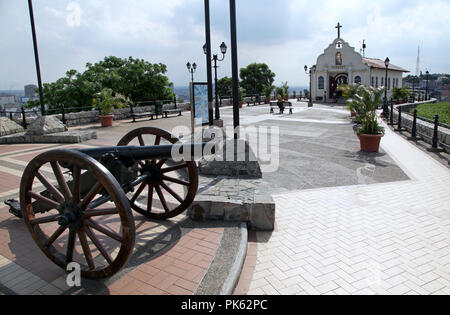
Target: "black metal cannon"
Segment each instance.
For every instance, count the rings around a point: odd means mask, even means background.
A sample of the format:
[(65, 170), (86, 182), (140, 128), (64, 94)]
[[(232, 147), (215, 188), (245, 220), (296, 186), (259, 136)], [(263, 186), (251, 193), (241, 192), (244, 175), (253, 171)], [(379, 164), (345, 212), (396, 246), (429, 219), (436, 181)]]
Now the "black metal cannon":
[[(26, 167), (20, 184), (20, 212), (34, 240), (43, 252), (55, 263), (65, 269), (70, 262), (78, 262), (81, 266), (82, 277), (97, 279), (111, 276), (120, 270), (128, 260), (134, 247), (135, 237), (135, 226), (131, 209), (150, 219), (163, 220), (177, 216), (187, 209), (194, 200), (198, 187), (198, 174), (195, 162), (191, 161), (175, 162), (171, 156), (172, 148), (179, 140), (166, 131), (155, 128), (147, 127), (134, 130), (123, 137), (119, 142), (117, 147), (105, 147), (89, 149), (55, 150), (48, 151), (37, 156)], [(179, 145), (180, 152), (188, 147), (193, 153), (195, 145)]]

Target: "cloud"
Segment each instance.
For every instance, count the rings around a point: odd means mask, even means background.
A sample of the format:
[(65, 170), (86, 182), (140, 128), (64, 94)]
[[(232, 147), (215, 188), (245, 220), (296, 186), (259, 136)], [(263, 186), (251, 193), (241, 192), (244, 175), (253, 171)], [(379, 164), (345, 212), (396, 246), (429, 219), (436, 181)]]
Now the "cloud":
[[(450, 72), (449, 44), (450, 26), (447, 22), (450, 11), (450, 2), (446, 0), (411, 1), (389, 0), (316, 0), (239, 0), (237, 4), (237, 17), (239, 66), (243, 67), (255, 61), (267, 63), (277, 75), (276, 84), (286, 81), (291, 85), (308, 85), (308, 76), (304, 74), (303, 66), (315, 64), (316, 59), (336, 36), (335, 24), (339, 21), (343, 26), (342, 37), (358, 50), (361, 40), (366, 39), (368, 56), (382, 58), (389, 56), (393, 63), (411, 70), (415, 69), (417, 46), (421, 45), (423, 69), (427, 68), (434, 72)], [(206, 80), (205, 57), (202, 50), (204, 42), (204, 5), (202, 0), (80, 0), (74, 1), (42, 0), (35, 1), (34, 5), (43, 80), (49, 82), (63, 76), (68, 69), (83, 71), (86, 62), (96, 62), (108, 55), (143, 58), (151, 62), (162, 62), (168, 66), (170, 80), (177, 85), (186, 85), (190, 78), (185, 65), (188, 61), (197, 63), (199, 67), (195, 76), (198, 81)], [(31, 35), (26, 1), (0, 1), (0, 89), (17, 88), (36, 81)], [(210, 1), (212, 42), (213, 53), (219, 53), (219, 45), (223, 40), (230, 48), (229, 1)], [(231, 75), (230, 53), (219, 65), (219, 76)]]
[(80, 6), (77, 2), (70, 2), (67, 6), (66, 10), (70, 12), (67, 16), (66, 21), (68, 26), (71, 27), (79, 27), (81, 24), (82, 10)]

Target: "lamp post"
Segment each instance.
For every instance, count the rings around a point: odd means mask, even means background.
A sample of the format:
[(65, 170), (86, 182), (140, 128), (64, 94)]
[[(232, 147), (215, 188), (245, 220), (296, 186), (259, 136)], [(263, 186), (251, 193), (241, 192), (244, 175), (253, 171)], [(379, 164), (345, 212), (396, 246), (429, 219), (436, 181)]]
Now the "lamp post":
[(390, 62), (389, 58), (387, 57), (385, 60), (386, 73), (385, 76), (385, 89), (384, 104), (383, 113), (384, 117), (388, 117), (388, 109), (387, 92), (387, 86), (388, 74), (388, 70)]
[(38, 48), (36, 32), (34, 18), (32, 2), (32, 0), (28, 0), (29, 13), (30, 17), (30, 21), (32, 33), (33, 42), (35, 59), (36, 68), (38, 84), (39, 94), (40, 100), (41, 112), (42, 116), (45, 116), (45, 106), (43, 94), (41, 75), (40, 64), (39, 59)]
[[(310, 68), (309, 69), (310, 81), (309, 96), (309, 100), (308, 107), (313, 107), (312, 96), (312, 72), (315, 71), (316, 67), (314, 66)], [(304, 69), (306, 74), (308, 74), (308, 66), (306, 65), (305, 64)]]
[(191, 74), (191, 80), (193, 84), (194, 82), (194, 74), (196, 71), (197, 67), (196, 63), (191, 64), (189, 61), (186, 66), (187, 66), (188, 72), (192, 73)]
[[(220, 49), (223, 56), (220, 60), (217, 54), (213, 55), (212, 61), (214, 61), (215, 77), (215, 119), (218, 120), (220, 119), (219, 100), (218, 101), (217, 86), (218, 82), (217, 71), (218, 65), (217, 67), (217, 62), (223, 61), (225, 59), (225, 55), (227, 51), (227, 47), (225, 43), (223, 41), (221, 45), (220, 44)], [(206, 56), (207, 53), (207, 47), (206, 43), (203, 47), (203, 49)]]
[(239, 139), (239, 134), (238, 127), (240, 126), (239, 103), (239, 80), (238, 61), (237, 38), (236, 8), (236, 0), (229, 0), (230, 14), (230, 30), (231, 48), (232, 70), (232, 81), (233, 109), (233, 115), (234, 137), (235, 139)]
[(427, 69), (426, 74), (426, 87), (425, 100), (428, 100), (428, 91), (429, 85), (428, 87), (429, 77), (429, 72)]

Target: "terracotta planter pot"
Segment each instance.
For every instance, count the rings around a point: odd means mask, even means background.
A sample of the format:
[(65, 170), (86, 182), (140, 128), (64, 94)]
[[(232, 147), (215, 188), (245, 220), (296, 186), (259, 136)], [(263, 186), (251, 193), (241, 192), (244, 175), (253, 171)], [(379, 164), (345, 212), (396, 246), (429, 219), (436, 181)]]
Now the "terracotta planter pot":
[(381, 138), (385, 135), (381, 134), (375, 135), (361, 134), (359, 137), (360, 141), (360, 145), (361, 151), (368, 152), (378, 152), (381, 140)]
[(114, 115), (103, 115), (99, 116), (99, 119), (102, 127), (109, 127), (113, 125), (113, 123)]
[(271, 99), (269, 98), (271, 97), (266, 97), (265, 102), (265, 104), (270, 104)]
[(244, 101), (243, 103), (243, 101), (239, 101), (239, 108), (242, 108), (243, 106)]
[(356, 112), (351, 111), (351, 117), (356, 117), (357, 116)]

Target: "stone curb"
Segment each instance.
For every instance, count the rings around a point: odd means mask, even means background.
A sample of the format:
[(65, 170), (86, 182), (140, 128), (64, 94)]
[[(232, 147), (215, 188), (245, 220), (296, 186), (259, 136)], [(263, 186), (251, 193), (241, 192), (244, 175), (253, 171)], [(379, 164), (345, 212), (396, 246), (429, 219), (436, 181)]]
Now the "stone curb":
[(232, 222), (223, 222), (228, 228), (224, 232), (222, 239), (216, 251), (215, 255), (204, 276), (193, 295), (209, 295), (213, 296), (226, 295), (232, 295), (239, 280), (246, 256), (248, 235), (246, 223)]
[(236, 257), (228, 275), (227, 279), (226, 279), (221, 291), (220, 295), (232, 295), (235, 289), (240, 277), (245, 260), (247, 252), (248, 240), (248, 230), (246, 224), (242, 223), (240, 228), (241, 234), (241, 240), (239, 244), (239, 248)]

